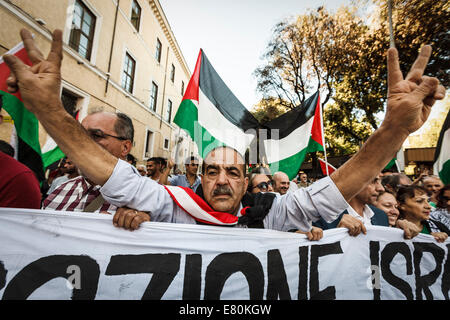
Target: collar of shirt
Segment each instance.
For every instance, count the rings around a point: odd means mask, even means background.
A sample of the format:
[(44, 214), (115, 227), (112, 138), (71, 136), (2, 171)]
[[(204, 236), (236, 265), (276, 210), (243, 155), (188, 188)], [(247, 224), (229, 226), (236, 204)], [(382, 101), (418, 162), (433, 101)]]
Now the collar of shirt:
[(371, 219), (374, 215), (374, 213), (367, 204), (366, 206), (365, 204), (363, 212), (363, 216), (359, 215), (350, 205), (347, 210), (347, 211), (351, 216), (356, 218), (360, 220), (365, 224), (367, 224), (371, 225)]

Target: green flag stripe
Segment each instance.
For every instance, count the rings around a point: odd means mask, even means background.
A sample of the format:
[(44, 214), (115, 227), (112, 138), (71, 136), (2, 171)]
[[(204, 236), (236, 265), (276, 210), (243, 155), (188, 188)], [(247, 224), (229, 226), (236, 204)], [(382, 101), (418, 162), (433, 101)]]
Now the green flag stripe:
[(319, 151), (323, 151), (323, 147), (317, 142), (310, 138), (308, 146), (299, 152), (291, 156), (280, 161), (268, 164), (272, 174), (278, 171), (285, 172), (288, 176), (291, 181), (297, 174), (299, 169), (305, 158), (307, 153)]
[(10, 115), (14, 120), (14, 124), (16, 129), (17, 135), (37, 153), (41, 156), (41, 150), (39, 142), (39, 126), (38, 121), (34, 115), (24, 107), (23, 103), (16, 97), (4, 91), (0, 91), (3, 99), (3, 107)]
[(65, 157), (65, 155), (58, 146), (55, 148), (47, 152), (42, 154), (42, 159), (44, 168), (46, 168), (53, 163)]
[(174, 123), (187, 132), (198, 147), (200, 155), (203, 159), (207, 154), (207, 153), (216, 147), (225, 145), (223, 142), (217, 139), (210, 134), (198, 121), (198, 109), (191, 99), (186, 99), (181, 102), (179, 109), (174, 119)]
[(439, 176), (442, 181), (444, 184), (445, 185), (450, 184), (450, 159), (445, 162), (444, 163), (441, 170), (439, 172)]

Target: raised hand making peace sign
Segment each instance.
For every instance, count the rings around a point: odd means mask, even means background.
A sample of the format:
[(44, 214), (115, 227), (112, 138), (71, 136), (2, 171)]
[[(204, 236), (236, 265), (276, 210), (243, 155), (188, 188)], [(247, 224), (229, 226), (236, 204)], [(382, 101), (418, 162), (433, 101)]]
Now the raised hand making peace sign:
[(387, 110), (384, 122), (387, 125), (396, 127), (405, 130), (406, 136), (419, 129), (427, 119), (430, 113), (432, 107), (436, 100), (444, 99), (445, 93), (445, 89), (436, 78), (425, 76), (423, 74), (431, 55), (431, 46), (427, 45), (421, 48), (419, 55), (414, 63), (405, 79), (400, 69), (398, 58), (398, 51), (394, 48), (390, 48), (387, 53), (388, 79), (388, 97)]

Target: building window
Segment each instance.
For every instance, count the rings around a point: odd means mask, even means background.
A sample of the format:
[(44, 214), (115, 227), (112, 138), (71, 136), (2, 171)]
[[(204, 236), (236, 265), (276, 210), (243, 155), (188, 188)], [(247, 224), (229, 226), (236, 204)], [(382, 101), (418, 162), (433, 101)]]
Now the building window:
[(77, 117), (78, 109), (77, 104), (78, 106), (78, 101), (79, 97), (65, 89), (63, 89), (61, 95), (61, 100), (64, 107), (67, 112), (75, 118)]
[(95, 15), (80, 1), (75, 1), (75, 2), (71, 33), (70, 32), (69, 46), (76, 50), (80, 55), (89, 60), (91, 57), (94, 34), (96, 19)]
[(183, 97), (184, 93), (184, 85), (185, 87), (184, 81), (181, 81), (181, 94)]
[(170, 123), (171, 122), (172, 108), (172, 102), (169, 98), (166, 112), (166, 115), (165, 120)]
[(135, 72), (136, 63), (134, 59), (127, 53), (126, 52), (122, 82), (122, 87), (129, 92), (132, 93), (133, 89)]
[(158, 86), (153, 82), (152, 81), (152, 86), (150, 100), (150, 109), (155, 112), (156, 112), (157, 100), (158, 90)]
[(132, 4), (131, 18), (131, 22), (137, 31), (139, 31), (140, 22), (141, 16), (141, 8), (137, 2), (138, 1), (134, 0)]
[(145, 158), (149, 158), (152, 156), (152, 152), (153, 136), (153, 132), (149, 130), (147, 130), (146, 138), (145, 153)]
[(159, 64), (161, 61), (162, 49), (162, 45), (159, 39), (157, 38), (156, 48), (156, 52), (155, 57)]
[(171, 81), (174, 82), (175, 76), (175, 67), (172, 63), (171, 67), (171, 71), (170, 76)]
[(168, 150), (169, 148), (169, 139), (164, 139), (164, 149)]

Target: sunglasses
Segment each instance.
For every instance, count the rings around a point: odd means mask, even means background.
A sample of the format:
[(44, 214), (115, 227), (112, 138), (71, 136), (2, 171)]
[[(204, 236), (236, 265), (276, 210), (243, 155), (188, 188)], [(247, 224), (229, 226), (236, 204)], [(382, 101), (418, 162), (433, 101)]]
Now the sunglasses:
[(271, 181), (267, 182), (262, 182), (252, 188), (258, 188), (262, 190), (267, 190), (272, 184), (272, 182)]
[(96, 141), (103, 139), (104, 139), (107, 137), (112, 137), (122, 141), (127, 140), (128, 140), (127, 138), (111, 135), (103, 132), (102, 130), (98, 129), (87, 129), (88, 133), (92, 139), (93, 139)]

